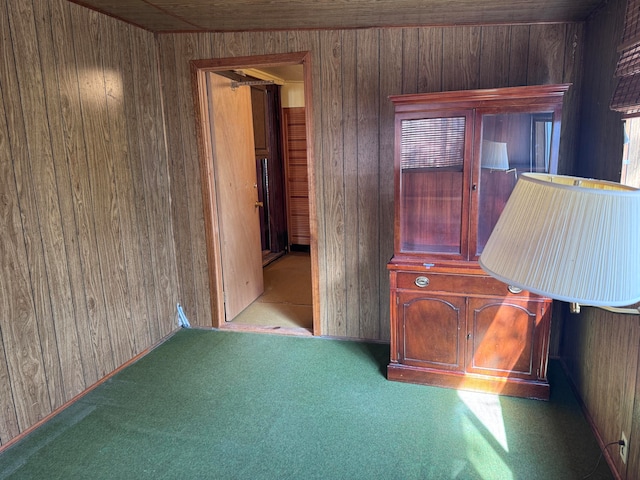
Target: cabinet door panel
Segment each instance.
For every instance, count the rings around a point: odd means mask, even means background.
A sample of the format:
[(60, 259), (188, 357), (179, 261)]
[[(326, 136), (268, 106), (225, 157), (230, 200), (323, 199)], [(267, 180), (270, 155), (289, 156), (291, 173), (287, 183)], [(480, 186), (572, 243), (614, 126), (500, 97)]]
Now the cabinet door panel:
[(426, 297), (422, 294), (398, 293), (399, 303), (400, 341), (400, 360), (403, 364), (459, 371), (464, 370), (464, 344), (465, 306), (463, 298), (455, 297)]
[(496, 299), (469, 299), (469, 317), (468, 363), (467, 368), (469, 372), (489, 374), (496, 376), (514, 376), (522, 378), (536, 378), (539, 373), (537, 369), (539, 350), (536, 346), (536, 319), (540, 318), (541, 306), (539, 302), (520, 301), (500, 298)]

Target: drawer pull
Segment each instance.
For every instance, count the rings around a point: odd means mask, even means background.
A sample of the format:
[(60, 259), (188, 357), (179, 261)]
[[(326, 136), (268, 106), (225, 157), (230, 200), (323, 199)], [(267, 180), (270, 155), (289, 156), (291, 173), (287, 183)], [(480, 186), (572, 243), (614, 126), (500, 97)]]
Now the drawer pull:
[(508, 286), (508, 291), (513, 294), (518, 294), (522, 292), (522, 289), (518, 287), (511, 285)]
[(415, 285), (421, 288), (423, 288), (429, 285), (429, 280), (427, 277), (423, 276), (418, 276), (415, 280)]

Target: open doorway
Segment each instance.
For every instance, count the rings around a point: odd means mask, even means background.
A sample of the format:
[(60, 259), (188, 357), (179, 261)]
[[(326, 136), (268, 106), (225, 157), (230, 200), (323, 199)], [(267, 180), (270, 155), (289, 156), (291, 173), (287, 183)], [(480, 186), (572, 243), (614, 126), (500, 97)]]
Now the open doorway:
[[(320, 334), (318, 321), (317, 254), (314, 218), (312, 117), (308, 53), (302, 53), (192, 61), (203, 191), (213, 318), (213, 327), (258, 330), (278, 330), (284, 333)], [(303, 113), (302, 129), (305, 143), (304, 187), (295, 184), (300, 177), (301, 165), (286, 152), (275, 152), (274, 157), (287, 157), (284, 167), (283, 212), (284, 240), (278, 227), (265, 235), (265, 227), (273, 222), (265, 212), (270, 187), (278, 190), (277, 167), (267, 166), (268, 148), (246, 131), (246, 98), (251, 98), (251, 91), (273, 82), (256, 80), (265, 75), (277, 78), (281, 72), (292, 68), (301, 73), (303, 108), (284, 104), (278, 126), (282, 126), (283, 149), (299, 145), (300, 124), (287, 131), (286, 118), (290, 112)], [(253, 180), (249, 179), (243, 166), (250, 162), (254, 172)], [(306, 215), (306, 231), (295, 222)], [(259, 276), (256, 272), (256, 249), (262, 268)], [(254, 239), (253, 225), (260, 223), (262, 227)], [(244, 82), (232, 75), (240, 75), (251, 80)], [(299, 195), (302, 190), (306, 196), (303, 200)]]

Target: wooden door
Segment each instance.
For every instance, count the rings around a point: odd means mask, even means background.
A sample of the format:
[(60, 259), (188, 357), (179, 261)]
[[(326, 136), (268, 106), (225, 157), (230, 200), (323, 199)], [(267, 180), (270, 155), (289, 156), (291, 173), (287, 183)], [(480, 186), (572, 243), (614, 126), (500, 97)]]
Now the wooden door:
[(254, 145), (250, 88), (246, 86), (232, 89), (230, 80), (210, 72), (207, 77), (212, 147), (221, 259), (225, 320), (230, 321), (264, 292), (263, 280), (259, 214), (257, 206), (257, 183), (254, 159)]
[(497, 298), (470, 298), (469, 303), (470, 320), (469, 324), (470, 334), (467, 371), (482, 374), (530, 379), (535, 379), (539, 376), (540, 348), (536, 341), (536, 320), (543, 318), (542, 312), (543, 302)]
[(414, 366), (432, 368), (440, 370), (463, 371), (464, 367), (465, 311), (465, 301), (463, 297), (445, 296), (429, 296), (424, 293), (416, 293), (400, 292), (398, 296), (399, 348), (400, 363)]

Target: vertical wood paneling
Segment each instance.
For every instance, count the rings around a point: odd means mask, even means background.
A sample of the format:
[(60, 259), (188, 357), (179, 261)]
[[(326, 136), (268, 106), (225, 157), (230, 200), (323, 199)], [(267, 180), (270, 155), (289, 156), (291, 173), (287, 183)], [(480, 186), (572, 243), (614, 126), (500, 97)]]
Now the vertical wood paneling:
[[(62, 350), (67, 350), (67, 359), (61, 365), (68, 364), (75, 374), (82, 374), (83, 378), (72, 388), (65, 387), (67, 394), (81, 391), (98, 380), (95, 358), (91, 343), (91, 333), (84, 293), (82, 268), (78, 246), (78, 242), (74, 241), (78, 233), (74, 222), (65, 222), (61, 219), (74, 219), (73, 196), (63, 134), (62, 130), (49, 127), (57, 193), (60, 210), (63, 244), (55, 246), (60, 249), (58, 253), (66, 253), (69, 288), (73, 298), (72, 302), (60, 297), (64, 301), (69, 301), (68, 307), (73, 309), (74, 315), (69, 312), (63, 312), (66, 319), (59, 330), (67, 337)], [(49, 126), (58, 124), (62, 121), (61, 102), (62, 97), (56, 67), (56, 55), (51, 27), (52, 9), (56, 5), (45, 2), (34, 2), (34, 14), (44, 82), (44, 96), (46, 103), (47, 121)], [(76, 352), (80, 354), (77, 359), (73, 356)], [(54, 293), (52, 298), (59, 298)]]
[[(128, 153), (130, 174), (133, 190), (129, 192), (131, 202), (129, 214), (137, 245), (132, 245), (132, 253), (136, 256), (130, 269), (129, 283), (136, 282), (131, 277), (136, 268), (139, 275), (138, 294), (146, 307), (144, 311), (134, 313), (135, 325), (147, 328), (139, 333), (148, 337), (147, 342), (140, 345), (144, 346), (153, 338), (158, 338), (159, 331), (157, 307), (159, 303), (155, 293), (156, 287), (152, 267), (155, 263), (152, 258), (151, 235), (147, 227), (152, 204), (147, 202), (144, 168), (139, 158), (148, 158), (141, 152), (145, 145), (153, 146), (153, 142), (142, 142), (138, 140), (147, 135), (153, 135), (153, 125), (149, 120), (156, 120), (141, 108), (142, 102), (152, 105), (149, 95), (143, 95), (144, 83), (141, 88), (140, 80), (146, 80), (152, 86), (148, 73), (149, 65), (144, 63), (144, 55), (140, 55), (138, 50), (131, 49), (121, 53), (124, 64), (124, 92), (123, 100), (124, 114), (126, 119), (129, 150)], [(129, 28), (122, 33), (134, 45), (137, 39), (143, 45), (144, 39), (136, 37), (137, 29)], [(133, 100), (137, 96), (143, 99), (139, 104)], [(137, 319), (138, 315), (149, 316), (143, 323), (143, 318)], [(148, 167), (152, 172), (154, 168), (152, 163)], [(140, 117), (140, 122), (133, 121)], [(150, 127), (150, 131), (143, 127)]]
[(393, 160), (394, 150), (394, 120), (393, 116), (394, 108), (388, 97), (402, 90), (402, 35), (400, 30), (394, 29), (385, 29), (380, 32), (380, 88), (379, 97), (380, 107), (379, 148), (380, 162), (378, 183), (379, 189), (379, 230), (380, 246), (379, 269), (378, 275), (380, 279), (379, 313), (381, 321), (380, 339), (387, 341), (390, 335), (389, 326), (390, 298), (388, 294), (389, 290), (389, 276), (386, 266), (393, 254), (394, 202), (394, 184), (393, 180), (394, 172)]
[[(199, 188), (194, 188), (193, 179), (199, 179), (199, 171), (197, 142), (188, 140), (195, 138), (195, 117), (189, 60), (203, 58), (198, 50), (198, 36), (194, 34), (186, 34), (174, 37), (175, 43), (175, 50), (172, 68), (178, 73), (176, 89), (174, 93), (175, 97), (179, 102), (176, 120), (180, 122), (179, 128), (172, 124), (180, 132), (178, 137), (172, 134), (171, 140), (183, 143), (181, 156), (172, 160), (181, 163), (181, 172), (185, 177), (180, 180), (185, 182), (186, 190), (180, 190), (171, 198), (186, 197), (188, 211), (180, 211), (179, 215), (188, 214), (189, 225), (188, 236), (185, 240), (190, 244), (192, 270), (191, 273), (195, 295), (189, 299), (194, 302), (191, 306), (181, 299), (189, 315), (191, 309), (195, 325), (212, 326), (210, 302), (207, 295), (203, 297), (200, 292), (209, 292), (209, 279), (206, 273), (207, 258), (206, 241), (202, 233), (204, 229), (204, 217), (201, 192)], [(175, 247), (179, 249), (184, 246), (181, 242)], [(190, 230), (196, 229), (196, 233)]]
[(283, 31), (277, 31), (275, 32), (264, 32), (264, 36), (262, 40), (263, 49), (263, 53), (285, 53), (289, 52), (288, 45), (287, 32)]
[(419, 30), (419, 45), (418, 49), (419, 55), (419, 65), (418, 92), (424, 93), (429, 92), (437, 92), (442, 90), (443, 47), (443, 28), (424, 28)]
[[(640, 396), (640, 321), (638, 316), (618, 315), (593, 308), (586, 308), (578, 315), (564, 315), (560, 352), (571, 376), (603, 443), (618, 441), (623, 430), (629, 437), (628, 464), (622, 463), (615, 447), (609, 447), (613, 466), (622, 480), (640, 479)], [(609, 104), (616, 82), (614, 74), (618, 57), (617, 47), (622, 31), (626, 2), (608, 2), (584, 25), (567, 25), (564, 44), (555, 48), (564, 48), (564, 79), (574, 83), (573, 91), (569, 91), (568, 105), (575, 105), (580, 101), (579, 117), (574, 107), (567, 113), (577, 131), (563, 131), (564, 148), (575, 148), (573, 162), (564, 166), (565, 170), (576, 175), (618, 181), (622, 158), (622, 120), (620, 114), (609, 109)], [(560, 36), (557, 32), (549, 38)]]
[(420, 31), (415, 28), (402, 29), (403, 42), (402, 55), (402, 78), (403, 84), (401, 93), (409, 94), (418, 92), (418, 69), (420, 53)]
[(0, 253), (0, 444), (3, 445), (110, 372), (175, 329), (176, 268), (169, 208), (169, 185), (155, 44), (153, 35), (63, 0), (15, 2), (0, 0)]
[[(91, 366), (90, 362), (83, 362), (87, 382), (91, 384), (114, 368), (101, 274), (96, 258), (97, 244), (87, 164), (84, 129), (80, 102), (79, 79), (74, 50), (74, 37), (69, 4), (61, 2), (50, 2), (52, 25), (58, 25), (52, 31), (56, 70), (59, 88), (61, 114), (60, 123), (65, 149), (65, 159), (68, 165), (75, 222), (76, 242), (79, 250), (82, 280), (79, 285), (72, 281), (76, 295), (83, 295), (86, 306), (89, 337), (84, 339), (79, 327), (79, 336), (82, 341), (88, 343), (96, 364)], [(76, 302), (76, 314), (82, 315), (82, 298)]]
[[(49, 320), (52, 316), (45, 264), (36, 211), (33, 184), (29, 176), (27, 159), (28, 155), (25, 126), (22, 117), (13, 46), (9, 24), (9, 15), (5, 1), (0, 19), (0, 37), (2, 41), (0, 59), (4, 113), (9, 135), (10, 156), (20, 212), (15, 218), (21, 220), (21, 225), (15, 224), (15, 230), (23, 230), (11, 240), (13, 244), (21, 243), (25, 246), (26, 257), (17, 256), (20, 265), (10, 267), (21, 275), (21, 267), (28, 270), (29, 285), (23, 287), (18, 285), (8, 289), (10, 293), (16, 288), (17, 297), (7, 297), (9, 302), (9, 316), (3, 316), (3, 338), (17, 418), (20, 429), (26, 428), (40, 419), (50, 411), (53, 405), (62, 402), (62, 377), (53, 326)], [(32, 304), (36, 312), (31, 312), (28, 304)]]
[[(392, 184), (393, 110), (387, 98), (390, 94), (503, 85), (508, 64), (508, 85), (573, 81), (580, 70), (567, 64), (570, 30), (566, 25), (381, 29), (160, 35), (156, 42), (152, 35), (62, 0), (35, 3), (0, 0), (0, 85), (1, 103), (0, 141), (11, 153), (0, 158), (3, 194), (0, 215), (3, 228), (1, 271), (17, 278), (8, 286), (1, 282), (0, 353), (0, 394), (12, 401), (1, 400), (0, 442), (5, 442), (84, 388), (175, 328), (175, 301), (181, 301), (194, 325), (211, 326), (211, 305), (189, 60), (202, 58), (311, 50), (312, 88), (315, 204), (321, 334), (388, 340), (388, 280), (385, 265), (393, 250), (393, 188)], [(482, 62), (500, 64), (493, 71)]]
[[(8, 130), (4, 115), (0, 115), (0, 232), (0, 305), (0, 339), (2, 343), (0, 347), (0, 445), (9, 440), (30, 424), (38, 420), (49, 407), (42, 355), (39, 348), (35, 309), (29, 284), (29, 271), (20, 216), (20, 207), (12, 164)], [(25, 409), (24, 404), (31, 401), (35, 402), (36, 408)], [(0, 85), (0, 106), (4, 105), (4, 93)]]
[[(637, 427), (638, 418), (633, 415), (636, 396), (638, 369), (638, 353), (640, 342), (640, 325), (637, 317), (622, 317), (594, 308), (585, 308), (580, 315), (570, 315), (565, 318), (564, 333), (568, 342), (563, 352), (573, 380), (596, 427), (604, 443), (619, 440), (622, 430), (628, 435)], [(622, 473), (622, 478), (632, 479), (637, 477), (625, 475), (626, 467), (620, 460), (616, 450), (612, 450), (612, 456), (617, 471)], [(630, 458), (637, 455), (637, 447), (630, 440)]]
[(510, 50), (509, 45), (509, 38), (511, 31), (511, 27), (507, 26), (495, 26), (491, 27), (482, 27), (481, 44), (481, 54), (479, 88), (493, 88), (509, 86), (509, 73), (510, 61), (509, 54)]
[(480, 56), (480, 37), (481, 27), (473, 26), (449, 27), (444, 29), (443, 40), (443, 57), (442, 86), (443, 90), (462, 90), (479, 88)]
[(342, 58), (340, 31), (324, 31), (320, 33), (321, 63), (321, 82), (319, 86), (324, 96), (321, 122), (323, 126), (322, 147), (323, 160), (321, 164), (324, 181), (323, 197), (325, 214), (327, 220), (320, 228), (324, 229), (325, 263), (323, 268), (327, 269), (325, 298), (327, 311), (331, 313), (330, 319), (332, 323), (331, 328), (328, 323), (325, 328), (329, 327), (339, 336), (345, 336), (347, 331), (346, 306), (346, 285), (344, 232), (345, 226), (344, 146), (342, 124), (343, 119), (342, 86)]
[(136, 183), (132, 177), (131, 163), (138, 154), (138, 149), (128, 136), (138, 137), (137, 127), (128, 124), (125, 109), (125, 103), (131, 105), (133, 101), (134, 91), (130, 60), (129, 49), (124, 50), (116, 47), (121, 40), (128, 44), (127, 26), (103, 16), (101, 20), (101, 27), (104, 32), (106, 45), (114, 47), (104, 49), (103, 67), (105, 72), (106, 106), (107, 122), (110, 138), (110, 146), (114, 160), (112, 167), (113, 172), (111, 189), (114, 201), (122, 207), (118, 209), (118, 219), (113, 221), (114, 231), (114, 252), (122, 266), (123, 275), (118, 278), (118, 285), (125, 289), (120, 293), (125, 311), (129, 317), (127, 322), (118, 324), (125, 328), (118, 334), (118, 338), (126, 338), (127, 344), (125, 348), (126, 361), (141, 351), (143, 346), (149, 345), (150, 339), (146, 300), (139, 239), (137, 211), (138, 206), (144, 208), (144, 204), (136, 205), (134, 194)]
[(555, 25), (532, 25), (530, 28), (528, 73), (527, 82), (530, 85), (554, 83), (561, 83), (563, 80), (564, 60), (566, 36), (566, 24), (557, 24)]
[[(126, 274), (126, 265), (121, 240), (120, 210), (124, 206), (118, 203), (116, 179), (117, 156), (122, 145), (112, 144), (108, 112), (108, 94), (121, 96), (121, 91), (108, 92), (107, 88), (115, 88), (111, 84), (112, 76), (117, 75), (117, 70), (105, 70), (103, 66), (102, 47), (108, 39), (108, 34), (104, 29), (102, 16), (86, 9), (73, 9), (72, 16), (75, 12), (74, 25), (75, 33), (80, 26), (90, 25), (85, 41), (75, 43), (79, 71), (84, 78), (80, 78), (80, 89), (81, 109), (83, 115), (85, 134), (92, 141), (86, 141), (88, 168), (95, 222), (99, 264), (103, 280), (107, 318), (123, 319), (123, 321), (109, 323), (111, 342), (116, 367), (125, 362), (133, 355), (135, 342), (131, 328), (131, 314)], [(115, 89), (123, 89), (121, 85)]]
[(192, 207), (188, 204), (189, 190), (185, 169), (183, 146), (181, 139), (185, 136), (182, 132), (182, 123), (180, 115), (180, 103), (169, 100), (178, 96), (178, 75), (167, 75), (166, 71), (175, 71), (176, 57), (175, 38), (171, 36), (160, 36), (158, 45), (159, 49), (159, 60), (161, 68), (165, 73), (162, 79), (164, 100), (164, 119), (166, 125), (168, 158), (171, 181), (171, 214), (176, 252), (176, 259), (178, 275), (179, 300), (184, 308), (186, 314), (194, 325), (204, 326), (210, 324), (208, 319), (200, 318), (197, 308), (197, 295), (195, 278), (197, 266), (193, 264), (195, 256), (192, 251), (190, 211)]
[(357, 229), (355, 233), (358, 245), (357, 253), (359, 284), (357, 299), (360, 307), (357, 319), (358, 329), (351, 335), (363, 338), (380, 338), (382, 328), (389, 329), (381, 325), (380, 317), (382, 312), (378, 310), (380, 291), (380, 281), (376, 260), (380, 254), (379, 246), (380, 224), (378, 207), (379, 201), (379, 120), (380, 116), (379, 101), (380, 88), (379, 69), (380, 62), (379, 53), (379, 30), (359, 30), (357, 34), (356, 66), (357, 70), (357, 177)]
[(526, 25), (512, 25), (510, 29), (509, 54), (510, 54), (509, 63), (509, 86), (522, 86), (527, 85), (527, 79), (528, 63), (526, 60), (529, 56), (530, 26)]
[(32, 182), (39, 187), (34, 189), (36, 209), (33, 213), (38, 220), (49, 288), (49, 300), (52, 312), (52, 325), (55, 338), (58, 339), (58, 356), (62, 379), (62, 389), (58, 398), (54, 397), (53, 407), (60, 406), (64, 399), (64, 391), (75, 395), (84, 389), (84, 383), (77, 336), (65, 246), (62, 230), (62, 220), (60, 212), (47, 113), (43, 75), (40, 63), (39, 43), (32, 40), (37, 38), (32, 5), (27, 2), (10, 2), (8, 11), (13, 45), (18, 48), (15, 54), (20, 60), (16, 62), (16, 71), (22, 108), (22, 117), (25, 125), (29, 168)]
[(142, 239), (148, 238), (151, 260), (151, 264), (145, 264), (147, 270), (152, 269), (148, 306), (150, 305), (149, 314), (150, 320), (158, 326), (154, 330), (151, 326), (152, 342), (164, 337), (174, 329), (178, 288), (176, 274), (177, 269), (175, 246), (173, 240), (174, 231), (169, 213), (171, 201), (169, 189), (170, 180), (166, 155), (160, 83), (157, 61), (155, 37), (137, 29), (131, 29), (131, 42), (136, 48), (131, 49), (133, 75), (136, 85), (135, 115), (131, 122), (140, 122), (138, 142), (140, 146), (140, 160), (131, 163), (141, 171), (147, 216), (142, 225), (147, 231), (140, 234)]
[(343, 150), (343, 170), (342, 175), (352, 188), (344, 187), (344, 228), (340, 239), (335, 238), (343, 244), (345, 268), (345, 327), (343, 331), (344, 336), (359, 337), (359, 323), (361, 304), (359, 300), (359, 291), (362, 278), (359, 269), (359, 250), (358, 219), (359, 207), (358, 203), (359, 183), (350, 179), (359, 179), (358, 148), (358, 135), (353, 135), (349, 132), (358, 132), (359, 100), (358, 90), (357, 51), (358, 45), (356, 30), (341, 31), (342, 89), (342, 134), (344, 143)]
[[(640, 349), (637, 344), (630, 351), (638, 350), (637, 368), (637, 372), (634, 384), (635, 386), (634, 403), (632, 413), (632, 420), (631, 431), (628, 438), (632, 439), (636, 439), (640, 438), (640, 401), (637, 400), (640, 399)], [(628, 457), (628, 462), (626, 474), (626, 478), (630, 480), (636, 478), (640, 478), (640, 448), (635, 440), (632, 444), (630, 440), (629, 444)]]
[[(392, 112), (386, 98), (389, 94), (427, 89), (471, 88), (526, 84), (530, 69), (540, 62), (529, 57), (529, 44), (536, 42), (535, 52), (539, 57), (548, 46), (557, 50), (562, 44), (562, 54), (547, 59), (546, 71), (564, 72), (565, 25), (542, 25), (534, 27), (522, 26), (448, 27), (288, 32), (286, 44), (289, 51), (311, 50), (312, 54), (315, 165), (314, 170), (318, 223), (317, 240), (319, 264), (321, 325), (322, 333), (339, 336), (361, 336), (378, 339), (387, 338), (388, 318), (386, 291), (386, 273), (371, 274), (384, 264), (371, 259), (390, 256), (392, 241), (391, 205), (392, 191), (385, 181), (387, 205), (383, 207), (382, 182), (390, 178), (392, 151)], [(169, 126), (170, 149), (175, 140), (184, 149), (196, 140), (191, 118), (175, 102), (177, 85), (184, 80), (174, 77), (187, 74), (170, 62), (163, 66), (167, 122), (175, 122), (178, 134)], [(279, 33), (210, 34), (215, 56), (245, 55), (255, 52), (273, 53), (265, 40), (268, 36), (283, 38)], [(176, 42), (187, 42), (189, 35), (161, 35), (160, 40), (161, 58), (169, 55), (176, 60), (192, 54), (189, 50), (168, 53)], [(385, 34), (394, 40), (395, 59), (381, 56), (387, 46), (378, 38)], [(174, 193), (177, 202), (189, 194), (178, 170)], [(374, 213), (364, 200), (373, 189), (380, 210)], [(203, 235), (199, 225), (189, 220), (190, 238)], [(383, 81), (395, 77), (394, 90), (388, 89), (383, 103)], [(555, 82), (568, 81), (579, 73), (575, 70), (557, 79), (553, 76)], [(175, 212), (185, 218), (184, 208), (193, 209), (195, 204), (188, 202)], [(194, 287), (193, 295), (209, 294)], [(265, 43), (265, 49), (256, 50), (257, 42)], [(389, 159), (381, 158), (385, 148)], [(375, 327), (376, 318), (380, 318), (380, 327)], [(194, 266), (204, 265), (191, 261)]]

